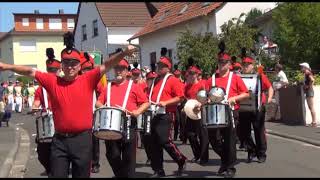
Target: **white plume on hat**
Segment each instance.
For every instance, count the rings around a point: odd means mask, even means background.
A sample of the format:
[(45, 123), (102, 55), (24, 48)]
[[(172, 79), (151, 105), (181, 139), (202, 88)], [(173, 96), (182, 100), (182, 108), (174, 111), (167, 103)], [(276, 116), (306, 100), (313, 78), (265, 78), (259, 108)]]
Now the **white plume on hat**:
[(311, 69), (308, 63), (306, 62), (299, 64), (301, 66), (311, 70)]

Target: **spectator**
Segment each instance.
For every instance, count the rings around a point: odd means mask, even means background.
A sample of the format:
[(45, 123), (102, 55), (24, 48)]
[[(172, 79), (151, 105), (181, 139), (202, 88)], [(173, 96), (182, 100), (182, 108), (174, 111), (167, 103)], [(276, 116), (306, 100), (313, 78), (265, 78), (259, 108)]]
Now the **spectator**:
[(313, 87), (315, 79), (314, 78), (310, 67), (308, 63), (305, 62), (300, 64), (301, 70), (304, 74), (305, 76), (304, 80), (304, 84), (303, 88), (305, 93), (308, 106), (311, 113), (312, 119), (312, 121), (310, 125), (309, 126), (313, 127), (317, 127), (316, 118), (316, 113), (314, 107), (314, 92)]
[(276, 77), (275, 81), (273, 83), (273, 88), (275, 91), (276, 108), (275, 113), (273, 117), (274, 120), (278, 112), (280, 112), (280, 104), (279, 91), (281, 88), (285, 88), (288, 84), (288, 80), (285, 73), (283, 71), (283, 66), (279, 63), (275, 65), (275, 69)]
[(2, 120), (4, 116), (5, 112), (5, 98), (4, 94), (5, 88), (3, 87), (4, 85), (4, 83), (1, 83), (0, 90), (0, 128), (2, 124)]

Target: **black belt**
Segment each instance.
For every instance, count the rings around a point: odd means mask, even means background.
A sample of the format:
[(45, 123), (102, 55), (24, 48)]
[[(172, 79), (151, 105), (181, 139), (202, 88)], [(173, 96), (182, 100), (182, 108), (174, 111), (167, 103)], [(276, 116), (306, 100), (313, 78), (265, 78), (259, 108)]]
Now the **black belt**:
[(80, 132), (66, 133), (55, 131), (55, 135), (58, 135), (56, 136), (67, 138), (76, 136), (86, 132), (91, 132), (91, 130), (85, 130)]

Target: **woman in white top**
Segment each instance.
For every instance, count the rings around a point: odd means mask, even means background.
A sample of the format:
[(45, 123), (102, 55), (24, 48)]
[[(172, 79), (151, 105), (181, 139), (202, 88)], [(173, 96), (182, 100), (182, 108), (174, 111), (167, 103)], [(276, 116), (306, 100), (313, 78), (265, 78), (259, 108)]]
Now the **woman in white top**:
[(283, 72), (283, 68), (281, 64), (276, 64), (275, 67), (275, 72), (277, 73), (276, 75), (276, 79), (273, 83), (273, 88), (275, 91), (276, 107), (275, 113), (273, 117), (275, 118), (278, 112), (279, 111), (280, 111), (279, 93), (279, 91), (281, 88), (285, 88), (288, 84), (288, 80), (285, 73)]

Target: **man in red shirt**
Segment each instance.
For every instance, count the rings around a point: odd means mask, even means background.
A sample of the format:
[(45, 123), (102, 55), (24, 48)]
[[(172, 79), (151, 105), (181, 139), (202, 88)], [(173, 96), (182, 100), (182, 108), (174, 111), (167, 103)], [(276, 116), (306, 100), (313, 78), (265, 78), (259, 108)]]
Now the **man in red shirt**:
[(27, 66), (23, 66), (0, 63), (0, 71), (7, 70), (36, 79), (47, 91), (51, 99), (53, 117), (54, 115), (55, 133), (51, 147), (51, 173), (52, 177), (68, 177), (68, 171), (70, 163), (72, 163), (72, 177), (90, 177), (90, 173), (92, 156), (92, 119), (93, 93), (101, 77), (124, 57), (132, 54), (137, 49), (133, 46), (129, 45), (124, 52), (120, 52), (109, 58), (101, 65), (82, 75), (78, 75), (81, 67), (80, 62), (81, 61), (80, 52), (74, 48), (74, 38), (72, 33), (68, 32), (64, 36), (66, 47), (61, 53), (62, 70), (64, 74), (63, 78), (55, 75), (43, 72)]
[[(213, 149), (221, 158), (221, 164), (218, 173), (219, 175), (223, 175), (226, 177), (234, 177), (236, 170), (234, 166), (236, 162), (236, 135), (234, 126), (231, 120), (228, 127), (224, 128), (220, 128), (208, 129), (208, 134), (210, 143)], [(230, 106), (234, 106), (234, 110), (232, 111), (234, 119), (234, 123), (237, 124), (239, 119), (239, 115), (238, 111), (239, 107), (239, 102), (249, 97), (248, 91), (242, 79), (237, 75), (233, 74), (231, 78), (231, 84), (227, 100)], [(229, 78), (231, 59), (230, 55), (224, 52), (224, 48), (218, 53), (218, 70), (215, 76), (215, 86), (226, 89)], [(207, 80), (206, 88), (208, 92), (212, 86), (212, 77)], [(217, 137), (217, 130), (221, 135), (221, 137)]]
[[(99, 139), (95, 136), (93, 134), (92, 139), (92, 157), (91, 172), (93, 173), (97, 173), (99, 172), (100, 164), (99, 162), (100, 158), (100, 146)], [(86, 52), (81, 52), (82, 59), (81, 66), (81, 74), (83, 74), (93, 69), (94, 69), (94, 61), (92, 57)], [(105, 88), (101, 81), (100, 80), (97, 86), (93, 95), (93, 105), (95, 105), (95, 103), (100, 94), (104, 91)], [(93, 107), (93, 111), (95, 111), (95, 107)]]
[[(148, 101), (146, 93), (143, 92), (141, 88), (130, 80), (128, 81), (126, 77), (128, 70), (129, 63), (123, 58), (119, 63), (114, 69), (116, 78), (114, 82), (108, 82), (112, 84), (111, 85), (110, 95), (106, 93), (108, 90), (109, 84), (106, 89), (106, 90), (101, 93), (96, 104), (97, 107), (102, 107), (106, 103), (108, 98), (110, 98), (110, 106), (113, 107), (123, 106), (123, 104), (127, 103), (125, 107), (125, 111), (131, 116), (130, 139), (125, 138), (120, 140), (105, 140), (106, 148), (106, 155), (109, 162), (116, 178), (123, 177), (127, 178), (134, 177), (135, 173), (136, 155), (136, 135), (135, 130), (137, 122), (136, 118), (149, 108), (150, 105)], [(129, 87), (130, 89), (129, 94), (127, 102), (123, 102), (126, 95), (126, 92)], [(132, 83), (131, 87), (130, 86), (131, 82)]]
[[(194, 156), (194, 158), (190, 161), (192, 162), (196, 162), (200, 159), (201, 164), (207, 161), (208, 159), (208, 141), (203, 131), (205, 131), (206, 130), (202, 127), (202, 123), (201, 120), (193, 120), (187, 117), (186, 120), (186, 128), (187, 136), (191, 146)], [(205, 90), (205, 83), (204, 81), (200, 81), (198, 80), (199, 74), (201, 71), (198, 67), (194, 66), (190, 66), (188, 70), (187, 71), (186, 81), (186, 85), (184, 90), (186, 99), (197, 99), (197, 93), (201, 90)]]
[(172, 66), (171, 61), (166, 57), (161, 57), (158, 63), (158, 77), (154, 81), (150, 90), (149, 91), (149, 100), (152, 104), (151, 106), (155, 105), (156, 113), (154, 117), (151, 121), (152, 150), (151, 159), (151, 166), (155, 173), (152, 177), (162, 177), (166, 175), (163, 168), (163, 147), (173, 159), (179, 166), (178, 171), (178, 175), (180, 175), (185, 167), (187, 158), (181, 153), (170, 137), (171, 121), (170, 115), (165, 112), (171, 112), (167, 107), (180, 103), (184, 98), (184, 94), (182, 89), (176, 84), (179, 84), (179, 80), (170, 74), (169, 73)]
[[(39, 142), (39, 140), (37, 136), (35, 140), (35, 141), (37, 145), (37, 149), (38, 159), (45, 169), (45, 173), (41, 173), (43, 174), (50, 175), (50, 153), (51, 143), (50, 141), (46, 142)], [(51, 110), (51, 102), (48, 96), (44, 96), (43, 90), (44, 91), (46, 90), (41, 86), (40, 86), (36, 89), (35, 94), (34, 101), (32, 107), (33, 110), (38, 109), (41, 105), (42, 111), (42, 112), (46, 112)], [(54, 52), (53, 48), (47, 48), (46, 50), (46, 54), (48, 58), (46, 61), (47, 72), (52, 74), (59, 75), (61, 68), (61, 62), (55, 59), (54, 58)], [(48, 103), (47, 106), (49, 107), (46, 107), (45, 100), (46, 98)], [(33, 114), (33, 112), (30, 113)]]
[[(273, 89), (271, 84), (269, 80), (265, 74), (262, 71), (259, 75), (261, 79), (261, 107), (258, 113), (248, 112), (241, 112), (240, 114), (241, 130), (244, 138), (244, 142), (246, 145), (248, 156), (247, 162), (250, 163), (256, 155), (259, 163), (265, 162), (266, 158), (266, 154), (267, 146), (265, 130), (265, 115), (266, 111), (265, 104), (271, 102), (273, 94)], [(252, 58), (247, 56), (242, 58), (243, 69), (242, 74), (251, 74), (255, 73), (254, 68), (255, 60)], [(251, 122), (254, 130), (255, 140), (255, 144), (251, 136)], [(266, 97), (265, 91), (268, 91), (268, 100)]]

